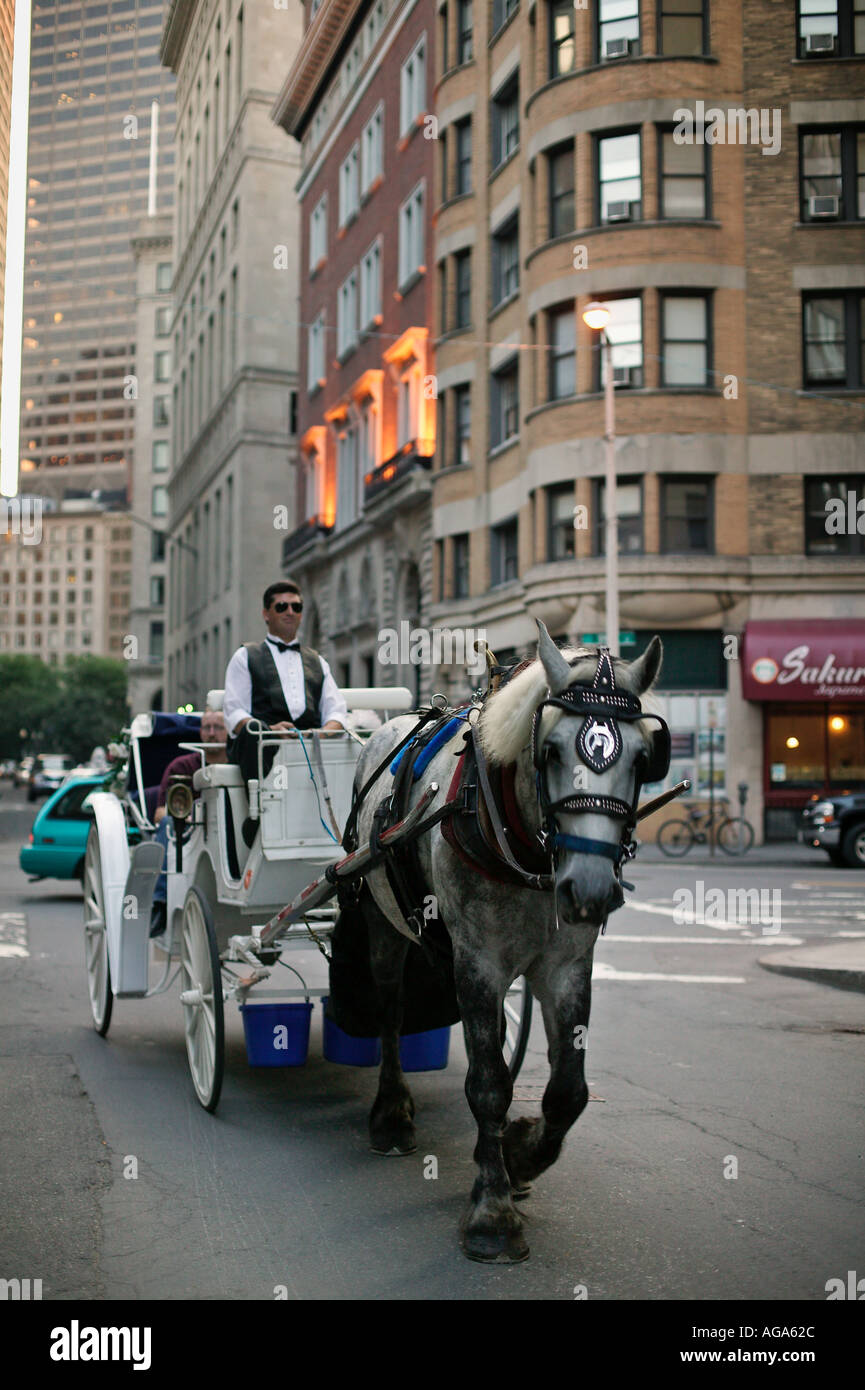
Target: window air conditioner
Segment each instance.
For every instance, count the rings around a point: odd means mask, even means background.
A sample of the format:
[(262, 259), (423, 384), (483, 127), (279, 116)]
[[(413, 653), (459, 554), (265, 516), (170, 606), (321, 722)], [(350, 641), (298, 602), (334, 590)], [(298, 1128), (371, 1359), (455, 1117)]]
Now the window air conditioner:
[(634, 50), (631, 46), (637, 42), (626, 38), (606, 39), (604, 46), (604, 58), (608, 59), (624, 57), (628, 57)]
[(808, 213), (811, 218), (828, 219), (840, 217), (840, 198), (836, 195), (818, 195), (809, 197), (808, 202)]
[(607, 204), (605, 215), (605, 220), (608, 222), (630, 220), (632, 216), (632, 202), (625, 200), (621, 201), (612, 201)]
[(639, 378), (639, 370), (631, 367), (619, 366), (614, 366), (612, 370), (614, 387), (630, 386), (637, 383)]
[(822, 55), (836, 52), (837, 39), (835, 34), (810, 34), (805, 37), (805, 50), (806, 54)]

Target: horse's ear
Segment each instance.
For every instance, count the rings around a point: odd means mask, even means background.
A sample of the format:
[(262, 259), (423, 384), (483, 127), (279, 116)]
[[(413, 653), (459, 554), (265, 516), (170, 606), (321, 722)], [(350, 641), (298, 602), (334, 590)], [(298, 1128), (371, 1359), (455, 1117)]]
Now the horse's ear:
[(544, 668), (551, 694), (556, 695), (567, 688), (572, 672), (568, 662), (556, 646), (543, 622), (536, 619), (538, 630), (538, 656)]
[(641, 656), (631, 663), (630, 672), (634, 681), (636, 692), (641, 695), (653, 685), (660, 671), (663, 654), (663, 649), (661, 639), (655, 635)]

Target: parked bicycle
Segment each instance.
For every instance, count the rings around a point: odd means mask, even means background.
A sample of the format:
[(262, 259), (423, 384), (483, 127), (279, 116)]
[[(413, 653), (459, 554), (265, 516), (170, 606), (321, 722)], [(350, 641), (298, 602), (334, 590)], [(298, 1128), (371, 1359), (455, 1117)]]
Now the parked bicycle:
[(709, 842), (710, 833), (714, 834), (715, 843), (726, 853), (732, 856), (744, 855), (754, 844), (754, 830), (752, 825), (741, 817), (730, 817), (725, 800), (722, 810), (711, 811), (707, 808), (692, 807), (688, 810), (686, 819), (670, 820), (661, 825), (657, 837), (657, 844), (664, 854), (670, 857), (683, 857), (695, 844), (704, 845)]

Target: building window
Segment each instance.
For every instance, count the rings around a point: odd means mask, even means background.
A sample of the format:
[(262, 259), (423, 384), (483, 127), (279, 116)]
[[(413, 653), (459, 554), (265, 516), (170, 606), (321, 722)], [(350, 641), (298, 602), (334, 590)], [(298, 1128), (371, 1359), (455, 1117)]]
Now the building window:
[[(616, 489), (616, 509), (618, 521), (618, 554), (623, 555), (640, 555), (644, 551), (642, 480), (626, 480), (618, 479)], [(594, 523), (593, 552), (597, 557), (606, 554), (606, 528), (605, 483), (603, 479), (595, 479), (593, 483), (593, 519)]]
[(152, 498), (151, 515), (155, 517), (165, 517), (168, 513), (168, 495), (166, 486), (157, 486), (152, 489)]
[(492, 32), (494, 36), (498, 31), (518, 8), (518, 0), (493, 0), (493, 9)]
[(713, 478), (703, 477), (688, 478), (675, 475), (661, 478), (661, 554), (714, 553), (713, 524)]
[(597, 60), (604, 61), (628, 56), (639, 52), (640, 42), (639, 0), (598, 0), (597, 11)]
[(549, 197), (549, 238), (553, 238), (573, 232), (576, 226), (575, 213), (575, 176), (574, 143), (570, 141), (547, 154)]
[(161, 383), (170, 381), (171, 375), (171, 354), (169, 350), (155, 353), (154, 362), (154, 380)]
[(704, 0), (660, 0), (659, 19), (659, 53), (665, 56), (686, 56), (705, 53), (707, 7)]
[(455, 465), (466, 465), (470, 463), (471, 440), (471, 388), (469, 384), (464, 384), (454, 388), (453, 393), (455, 424), (455, 456), (453, 461)]
[(361, 193), (366, 194), (376, 180), (383, 176), (383, 103), (380, 103), (373, 115), (363, 129), (361, 140)]
[(360, 267), (360, 328), (365, 329), (381, 318), (382, 308), (381, 263), (381, 239), (378, 239), (363, 256)]
[(709, 158), (709, 146), (676, 142), (672, 130), (660, 130), (659, 135), (659, 216), (664, 219), (691, 218), (703, 219), (709, 216), (708, 178)]
[(452, 597), (456, 599), (467, 598), (469, 594), (469, 562), (470, 558), (468, 533), (463, 533), (452, 537), (453, 589)]
[(153, 621), (150, 623), (149, 652), (151, 662), (162, 662), (164, 658), (164, 623), (161, 621)]
[(170, 336), (172, 310), (170, 306), (161, 306), (157, 308), (155, 316), (155, 332), (156, 336)]
[[(639, 297), (602, 299), (610, 314), (610, 320), (605, 331), (611, 345), (610, 352), (614, 381), (617, 387), (642, 387), (643, 377), (642, 332), (642, 302)], [(594, 357), (594, 388), (598, 391), (605, 386), (607, 352), (595, 352)]]
[(551, 0), (549, 19), (549, 78), (553, 79), (573, 72), (576, 68), (576, 53), (575, 34), (576, 28), (574, 0)]
[(666, 295), (662, 297), (661, 379), (664, 386), (693, 386), (706, 387), (710, 386), (710, 303), (707, 296)]
[(163, 395), (154, 396), (153, 407), (153, 427), (158, 428), (169, 426), (168, 397)]
[(492, 308), (496, 307), (519, 291), (519, 224), (518, 217), (514, 217), (506, 225), (495, 232), (492, 238)]
[(849, 389), (862, 389), (865, 384), (865, 296), (859, 290), (843, 294), (806, 296), (803, 301), (803, 331), (804, 381), (806, 387), (845, 387)]
[(426, 104), (425, 63), (425, 35), (420, 40), (402, 66), (401, 71), (400, 100), (400, 133), (404, 135), (418, 122), (418, 118), (424, 113)]
[(506, 583), (518, 577), (518, 520), (515, 518), (491, 528), (491, 573), (490, 582), (492, 587)]
[(326, 256), (327, 252), (327, 194), (324, 194), (314, 208), (310, 216), (309, 255), (309, 269), (313, 271)]
[(407, 444), (413, 443), (417, 436), (419, 372), (417, 366), (409, 366), (401, 374), (397, 389), (397, 449), (401, 449)]
[(865, 218), (865, 130), (848, 127), (834, 130), (804, 131), (800, 133), (801, 205), (801, 220), (814, 222), (838, 220), (850, 221)]
[(799, 57), (820, 58), (865, 54), (865, 0), (799, 0), (798, 19)]
[(515, 359), (491, 375), (490, 405), (491, 409), (491, 447), (495, 448), (519, 436), (519, 402), (518, 361)]
[(308, 329), (307, 358), (307, 387), (309, 392), (313, 392), (323, 381), (325, 377), (325, 334), (324, 315), (322, 311)]
[(449, 69), (449, 11), (446, 3), (438, 10), (439, 24), (439, 41), (441, 64), (441, 73), (446, 74)]
[(471, 253), (468, 249), (454, 255), (455, 285), (455, 329), (462, 329), (468, 327), (471, 322)]
[(805, 551), (807, 555), (827, 556), (860, 555), (865, 554), (865, 534), (859, 531), (859, 526), (865, 524), (862, 519), (865, 514), (865, 475), (852, 475), (805, 477)]
[(158, 263), (156, 271), (156, 290), (159, 292), (167, 292), (171, 290), (172, 282), (172, 267), (171, 263)]
[(576, 317), (573, 302), (548, 311), (549, 370), (548, 387), (548, 400), (555, 400), (573, 396), (576, 392)]
[(625, 134), (601, 137), (597, 141), (598, 203), (596, 214), (599, 222), (606, 223), (641, 219), (641, 188), (640, 135), (638, 131)]
[(493, 172), (519, 148), (519, 86), (518, 73), (515, 73), (493, 99), (491, 113), (491, 155)]
[(339, 174), (339, 228), (343, 227), (356, 216), (359, 210), (359, 145), (355, 143), (340, 167)]
[(320, 466), (319, 457), (316, 451), (312, 450), (305, 457), (305, 515), (307, 519), (317, 517), (319, 512), (320, 479)]
[(423, 267), (424, 254), (424, 184), (422, 181), (399, 210), (399, 283), (402, 288), (411, 277)]
[(473, 60), (473, 0), (457, 0), (457, 66)]
[(160, 531), (155, 531), (151, 533), (151, 562), (158, 563), (165, 561), (165, 552), (166, 546), (165, 533)]
[(367, 397), (361, 406), (360, 415), (360, 474), (361, 480), (368, 473), (375, 469), (379, 461), (379, 415), (374, 402), (371, 398)]
[(353, 522), (358, 514), (358, 433), (355, 424), (345, 424), (340, 429), (337, 441), (337, 506), (335, 522), (335, 529), (339, 530)]
[(337, 304), (337, 355), (342, 357), (354, 348), (357, 342), (358, 304), (358, 276), (355, 268), (340, 287)]
[(167, 441), (154, 441), (152, 447), (152, 471), (157, 472), (163, 472), (168, 470), (169, 462), (169, 446)]
[(165, 580), (164, 576), (151, 576), (150, 583), (150, 604), (154, 607), (163, 607), (165, 599)]
[(470, 117), (456, 123), (453, 127), (456, 145), (455, 168), (455, 197), (470, 193), (472, 189), (472, 129)]
[(574, 488), (572, 482), (546, 488), (547, 532), (546, 558), (549, 562), (573, 558), (575, 551), (574, 520)]

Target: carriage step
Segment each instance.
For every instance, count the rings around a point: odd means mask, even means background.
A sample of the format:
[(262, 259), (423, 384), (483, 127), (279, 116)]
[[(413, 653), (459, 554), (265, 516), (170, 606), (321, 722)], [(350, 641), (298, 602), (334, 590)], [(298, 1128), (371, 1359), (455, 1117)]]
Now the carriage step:
[(152, 840), (137, 845), (131, 852), (130, 865), (121, 902), (118, 948), (116, 995), (121, 998), (142, 997), (147, 993), (150, 937), (150, 915), (154, 888), (162, 868), (165, 848)]

